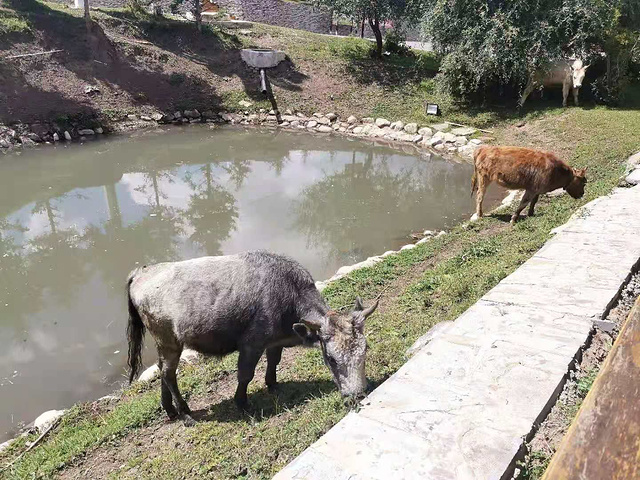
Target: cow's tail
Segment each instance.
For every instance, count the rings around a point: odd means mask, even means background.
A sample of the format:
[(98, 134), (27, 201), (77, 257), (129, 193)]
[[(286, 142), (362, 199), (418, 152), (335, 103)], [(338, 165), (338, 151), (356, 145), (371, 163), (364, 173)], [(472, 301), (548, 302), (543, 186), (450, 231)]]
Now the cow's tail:
[(136, 272), (133, 272), (128, 279), (126, 289), (129, 317), (127, 328), (128, 348), (128, 365), (130, 369), (129, 382), (130, 384), (138, 374), (142, 365), (141, 360), (143, 343), (145, 331), (145, 327), (137, 309), (132, 301), (130, 291), (131, 284)]

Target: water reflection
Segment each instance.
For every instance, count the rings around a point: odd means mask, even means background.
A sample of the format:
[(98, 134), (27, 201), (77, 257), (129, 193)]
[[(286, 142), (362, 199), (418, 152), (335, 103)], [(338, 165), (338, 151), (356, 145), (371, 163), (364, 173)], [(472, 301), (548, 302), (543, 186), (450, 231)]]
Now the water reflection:
[[(44, 409), (59, 408), (106, 393), (122, 378), (125, 362), (124, 329), (126, 314), (123, 298), (124, 279), (130, 270), (140, 264), (264, 248), (292, 255), (308, 267), (317, 279), (327, 278), (340, 266), (401, 245), (413, 229), (445, 227), (473, 211), (469, 191), (470, 166), (437, 159), (426, 160), (385, 148), (337, 138), (227, 129), (212, 131), (206, 128), (146, 132), (105, 142), (28, 152), (3, 158), (0, 167), (0, 334), (0, 439), (21, 421), (30, 421)], [(154, 354), (147, 352), (147, 364)]]

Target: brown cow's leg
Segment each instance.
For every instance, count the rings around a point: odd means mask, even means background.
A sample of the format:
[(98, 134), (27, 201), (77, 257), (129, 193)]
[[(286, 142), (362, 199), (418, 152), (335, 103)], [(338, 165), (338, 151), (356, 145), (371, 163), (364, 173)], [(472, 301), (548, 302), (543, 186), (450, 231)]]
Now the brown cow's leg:
[(526, 190), (521, 200), (519, 205), (513, 215), (511, 219), (511, 224), (515, 224), (519, 218), (520, 214), (527, 204), (532, 200), (533, 194), (528, 190)]
[(535, 195), (532, 199), (529, 206), (528, 215), (530, 217), (534, 215), (534, 208), (539, 198), (539, 195)]
[(567, 101), (569, 93), (570, 87), (570, 85), (566, 82), (564, 83), (563, 84), (563, 107), (567, 107)]
[(265, 382), (269, 390), (269, 391), (273, 391), (277, 388), (276, 370), (281, 358), (283, 347), (274, 347), (266, 349), (267, 361), (267, 369), (265, 378)]
[(483, 174), (478, 174), (477, 179), (476, 207), (476, 215), (479, 219), (483, 216), (482, 205), (488, 184), (487, 178)]
[[(196, 423), (189, 415), (191, 412), (186, 402), (182, 396), (178, 387), (176, 373), (180, 358), (181, 350), (164, 350), (162, 357), (163, 361), (162, 378), (163, 385), (166, 385), (171, 394), (178, 413), (182, 418), (186, 426), (190, 426)], [(169, 412), (166, 413), (171, 416)]]
[(264, 350), (262, 350), (251, 347), (241, 347), (238, 360), (238, 370), (237, 374), (238, 378), (238, 386), (234, 398), (236, 405), (241, 409), (245, 409), (248, 403), (247, 396), (247, 388), (254, 376), (255, 372), (255, 368)]
[(573, 94), (574, 102), (575, 106), (579, 106), (578, 96), (579, 94), (579, 89), (575, 88), (573, 88)]

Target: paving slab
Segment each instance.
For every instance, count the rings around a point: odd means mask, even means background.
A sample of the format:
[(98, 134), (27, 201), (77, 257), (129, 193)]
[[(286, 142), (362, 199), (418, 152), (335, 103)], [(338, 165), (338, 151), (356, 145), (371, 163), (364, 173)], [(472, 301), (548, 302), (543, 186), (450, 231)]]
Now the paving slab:
[(561, 389), (569, 367), (589, 337), (593, 322), (605, 314), (640, 255), (640, 186), (632, 189), (616, 190), (613, 195), (595, 200), (573, 218), (537, 253), (452, 323), (424, 337), (407, 363), (365, 399), (358, 412), (352, 412), (278, 474), (274, 479), (337, 480), (376, 479), (500, 479), (512, 469), (525, 437), (547, 413)]

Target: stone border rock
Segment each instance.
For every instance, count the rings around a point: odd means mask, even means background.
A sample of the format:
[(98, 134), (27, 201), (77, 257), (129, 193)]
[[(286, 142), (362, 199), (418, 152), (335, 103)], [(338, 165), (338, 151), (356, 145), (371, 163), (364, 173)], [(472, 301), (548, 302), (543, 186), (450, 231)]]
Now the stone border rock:
[[(238, 113), (219, 111), (193, 109), (168, 113), (157, 112), (139, 115), (128, 114), (112, 127), (113, 131), (128, 130), (162, 124), (173, 124), (178, 125), (198, 123), (208, 123), (250, 125), (263, 125), (322, 134), (336, 134), (412, 145), (419, 149), (433, 150), (441, 155), (456, 156), (470, 158), (478, 145), (482, 144), (482, 140), (470, 137), (476, 133), (476, 129), (469, 127), (461, 127), (451, 128), (451, 124), (443, 123), (422, 126), (416, 123), (392, 122), (384, 118), (365, 117), (360, 119), (351, 115), (343, 121), (334, 113), (314, 113), (310, 116), (286, 109), (284, 116), (273, 110), (259, 109), (257, 113), (248, 110)], [(0, 152), (6, 152), (18, 147), (29, 148), (41, 144), (51, 144), (63, 141), (86, 140), (105, 133), (105, 127), (92, 125), (88, 126), (72, 122), (72, 127), (65, 128), (53, 123), (16, 124), (10, 127), (0, 125)], [(248, 109), (253, 103), (244, 100), (238, 103)]]

